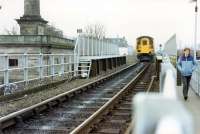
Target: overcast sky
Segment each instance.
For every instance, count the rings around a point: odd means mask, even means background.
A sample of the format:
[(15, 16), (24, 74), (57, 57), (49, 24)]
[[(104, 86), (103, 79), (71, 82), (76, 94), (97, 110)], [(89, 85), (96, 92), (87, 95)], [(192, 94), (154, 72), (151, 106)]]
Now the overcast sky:
[[(71, 36), (76, 36), (76, 28), (83, 28), (86, 24), (91, 23), (101, 23), (105, 25), (107, 34), (109, 36), (116, 37), (117, 35), (121, 36), (125, 36), (130, 44), (134, 44), (137, 37), (141, 35), (149, 35), (155, 38), (157, 44), (161, 43), (165, 43), (169, 37), (176, 33), (177, 33), (179, 39), (184, 43), (188, 44), (193, 42), (194, 30), (194, 3), (190, 3), (189, 0), (41, 0), (41, 13), (42, 17), (50, 22), (50, 23), (63, 30), (66, 35)], [(10, 29), (13, 25), (17, 25), (14, 19), (18, 18), (23, 15), (23, 0), (0, 0), (0, 4), (4, 7), (0, 11), (0, 33), (4, 33), (3, 32), (5, 28)]]

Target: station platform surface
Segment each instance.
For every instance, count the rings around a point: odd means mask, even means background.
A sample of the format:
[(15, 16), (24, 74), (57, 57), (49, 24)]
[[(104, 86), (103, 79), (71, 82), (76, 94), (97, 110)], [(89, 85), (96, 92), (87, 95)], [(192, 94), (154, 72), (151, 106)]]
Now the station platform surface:
[(182, 92), (183, 88), (182, 86), (178, 86), (177, 89), (177, 91), (178, 99), (181, 100), (190, 113), (192, 114), (194, 123), (195, 134), (200, 134), (200, 96), (196, 95), (196, 94), (190, 87), (188, 95), (188, 100), (186, 101), (184, 100)]

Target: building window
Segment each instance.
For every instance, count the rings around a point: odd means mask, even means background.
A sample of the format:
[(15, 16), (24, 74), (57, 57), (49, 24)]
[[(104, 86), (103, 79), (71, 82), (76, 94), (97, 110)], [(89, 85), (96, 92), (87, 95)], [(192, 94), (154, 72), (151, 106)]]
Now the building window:
[(18, 66), (18, 59), (9, 59), (9, 65), (10, 67), (14, 67)]

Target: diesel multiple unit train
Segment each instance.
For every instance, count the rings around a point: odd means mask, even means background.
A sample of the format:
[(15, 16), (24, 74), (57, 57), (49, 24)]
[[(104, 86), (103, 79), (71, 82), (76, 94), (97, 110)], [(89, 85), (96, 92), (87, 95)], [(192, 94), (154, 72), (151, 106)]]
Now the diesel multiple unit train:
[(138, 37), (136, 40), (136, 51), (138, 60), (142, 62), (143, 61), (152, 61), (154, 57), (154, 39), (152, 37), (148, 36), (140, 36), (142, 37)]

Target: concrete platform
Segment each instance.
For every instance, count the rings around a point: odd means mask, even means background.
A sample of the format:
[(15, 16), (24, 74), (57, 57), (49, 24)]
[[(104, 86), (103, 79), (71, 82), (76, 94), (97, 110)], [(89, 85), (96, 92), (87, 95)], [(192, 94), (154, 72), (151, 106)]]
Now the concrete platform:
[(191, 88), (189, 90), (188, 99), (189, 100), (185, 101), (182, 94), (182, 86), (178, 86), (177, 89), (177, 93), (179, 100), (181, 100), (185, 106), (188, 110), (189, 111), (190, 111), (193, 117), (194, 123), (195, 134), (200, 134), (200, 97), (197, 95), (195, 93)]

